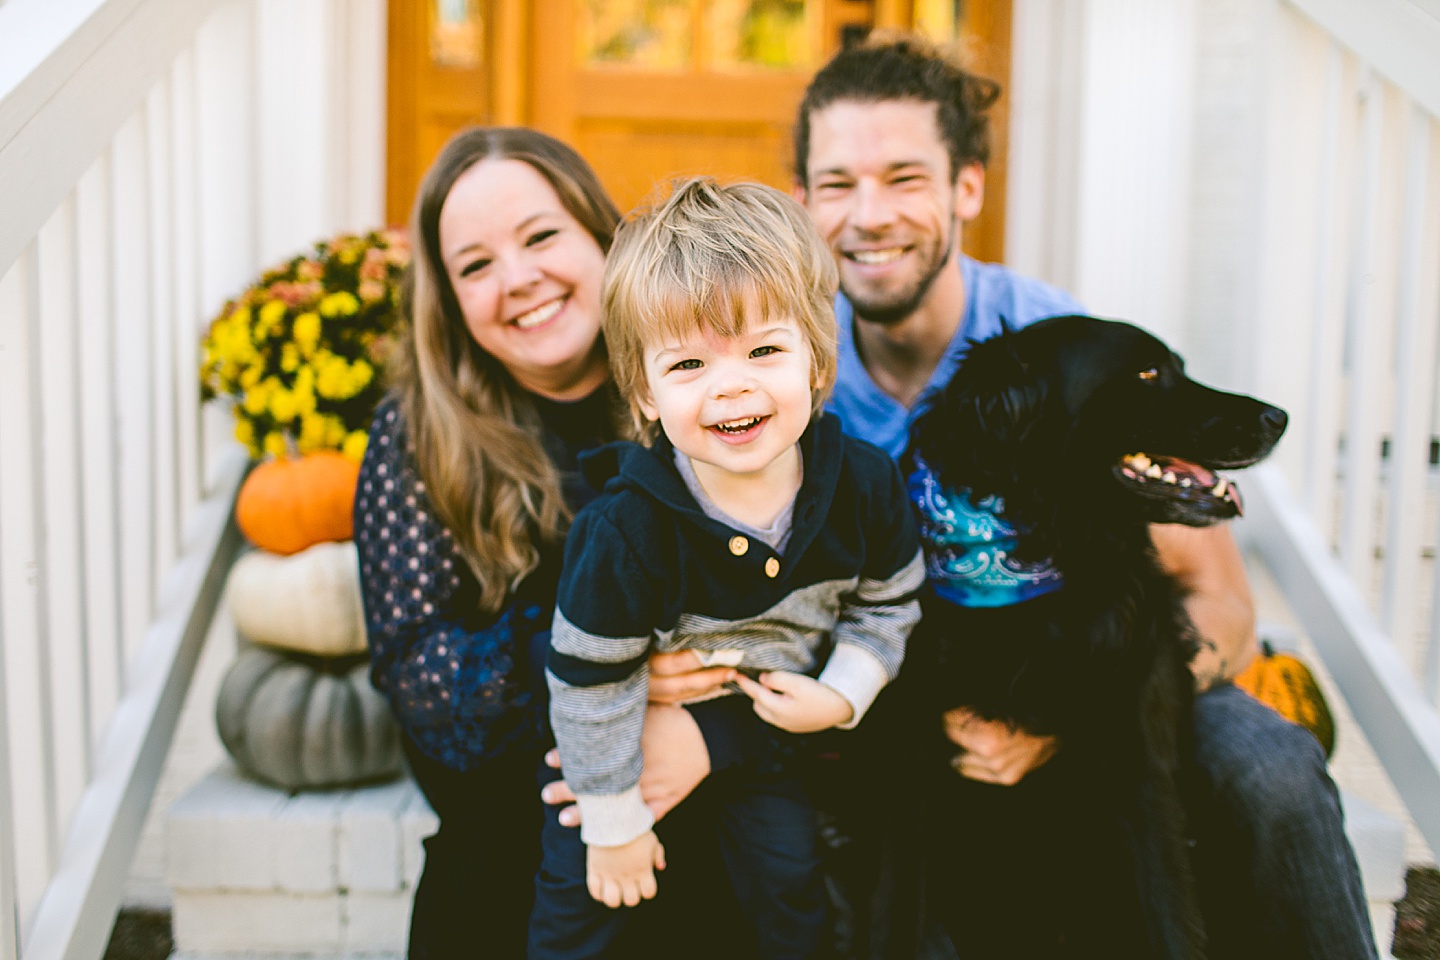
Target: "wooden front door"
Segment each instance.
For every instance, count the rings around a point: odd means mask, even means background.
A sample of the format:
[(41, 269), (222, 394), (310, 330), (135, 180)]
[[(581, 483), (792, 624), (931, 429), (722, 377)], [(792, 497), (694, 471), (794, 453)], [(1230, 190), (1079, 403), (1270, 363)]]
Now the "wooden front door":
[[(1010, 0), (390, 0), (390, 43), (387, 214), (392, 222), (403, 222), (422, 174), (448, 135), (470, 123), (521, 123), (535, 126), (573, 145), (594, 167), (621, 210), (629, 209), (669, 177), (697, 173), (758, 180), (786, 190), (791, 182), (790, 126), (812, 72), (848, 40), (861, 37), (872, 27), (914, 27), (940, 38), (959, 38), (968, 61), (979, 71), (1008, 80)], [(964, 234), (966, 251), (985, 260), (1003, 258), (1005, 102), (996, 109), (996, 142), (983, 217)]]
[[(790, 182), (789, 131), (806, 83), (829, 49), (838, 46), (825, 0), (536, 0), (533, 121), (537, 127), (573, 144), (592, 164), (622, 210), (645, 198), (657, 181), (683, 174), (707, 173), (723, 178), (751, 178), (787, 189)], [(827, 6), (866, 6), (845, 0)]]

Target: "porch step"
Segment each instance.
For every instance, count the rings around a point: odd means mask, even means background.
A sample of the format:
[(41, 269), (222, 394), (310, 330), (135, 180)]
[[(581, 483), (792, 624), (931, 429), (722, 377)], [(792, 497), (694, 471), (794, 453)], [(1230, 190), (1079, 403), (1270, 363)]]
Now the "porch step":
[(1389, 958), (1395, 923), (1395, 903), (1404, 897), (1405, 889), (1405, 828), (1402, 822), (1352, 793), (1341, 791), (1341, 801), (1345, 816), (1346, 832), (1355, 851), (1369, 905), (1372, 927), (1381, 958)]
[(411, 900), (423, 862), (422, 840), (436, 829), (437, 819), (411, 780), (361, 789), (293, 794), (248, 780), (228, 763), (213, 771), (171, 806), (167, 819), (169, 862), (167, 871), (177, 956), (194, 960), (223, 957), (396, 958), (403, 957)]
[[(228, 762), (204, 778), (168, 810), (167, 825), (176, 960), (289, 960), (301, 957), (329, 960), (398, 960), (403, 956), (411, 901), (423, 861), (422, 840), (436, 829), (437, 819), (411, 780), (362, 789), (292, 794), (245, 779)], [(1404, 894), (1405, 840), (1403, 824), (1355, 795), (1342, 792), (1348, 834), (1357, 853), (1381, 956), (1387, 957), (1394, 925), (1394, 903)]]

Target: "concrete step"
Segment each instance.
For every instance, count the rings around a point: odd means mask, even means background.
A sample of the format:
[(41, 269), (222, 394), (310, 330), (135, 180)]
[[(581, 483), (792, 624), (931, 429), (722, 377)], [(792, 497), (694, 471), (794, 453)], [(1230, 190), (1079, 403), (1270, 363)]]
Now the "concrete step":
[(1388, 958), (1395, 926), (1395, 904), (1405, 894), (1406, 846), (1405, 826), (1402, 822), (1352, 793), (1341, 791), (1341, 800), (1346, 822), (1346, 832), (1355, 851), (1369, 905), (1375, 940), (1382, 958)]
[[(403, 956), (411, 901), (423, 862), (422, 841), (439, 823), (411, 780), (360, 789), (292, 794), (247, 780), (227, 761), (177, 800), (168, 812), (169, 880), (177, 960), (286, 960), (303, 957), (313, 960), (398, 960)], [(1348, 834), (1356, 850), (1382, 955), (1387, 956), (1394, 923), (1394, 902), (1404, 894), (1405, 836), (1403, 824), (1357, 796), (1343, 792)]]
[(397, 958), (403, 955), (411, 901), (423, 861), (422, 841), (439, 823), (411, 780), (358, 789), (293, 794), (250, 781), (227, 763), (204, 778), (170, 808), (167, 820), (169, 862), (167, 870), (177, 955), (188, 958), (251, 957)]

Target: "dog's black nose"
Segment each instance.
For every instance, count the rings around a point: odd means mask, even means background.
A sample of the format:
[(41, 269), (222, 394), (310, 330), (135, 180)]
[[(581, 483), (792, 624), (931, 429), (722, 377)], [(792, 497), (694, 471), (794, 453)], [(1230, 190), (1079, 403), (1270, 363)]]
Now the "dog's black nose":
[(1277, 437), (1285, 430), (1288, 422), (1288, 416), (1285, 411), (1273, 406), (1268, 406), (1261, 415), (1261, 419), (1263, 426)]

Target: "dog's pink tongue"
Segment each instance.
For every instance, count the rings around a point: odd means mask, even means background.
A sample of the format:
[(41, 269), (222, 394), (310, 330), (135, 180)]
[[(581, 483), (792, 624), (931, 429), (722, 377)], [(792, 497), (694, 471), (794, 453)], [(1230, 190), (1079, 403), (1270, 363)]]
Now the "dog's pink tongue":
[(1186, 475), (1192, 478), (1195, 484), (1207, 488), (1213, 486), (1218, 478), (1213, 472), (1198, 464), (1176, 458), (1164, 458), (1164, 468), (1174, 472), (1178, 475)]

